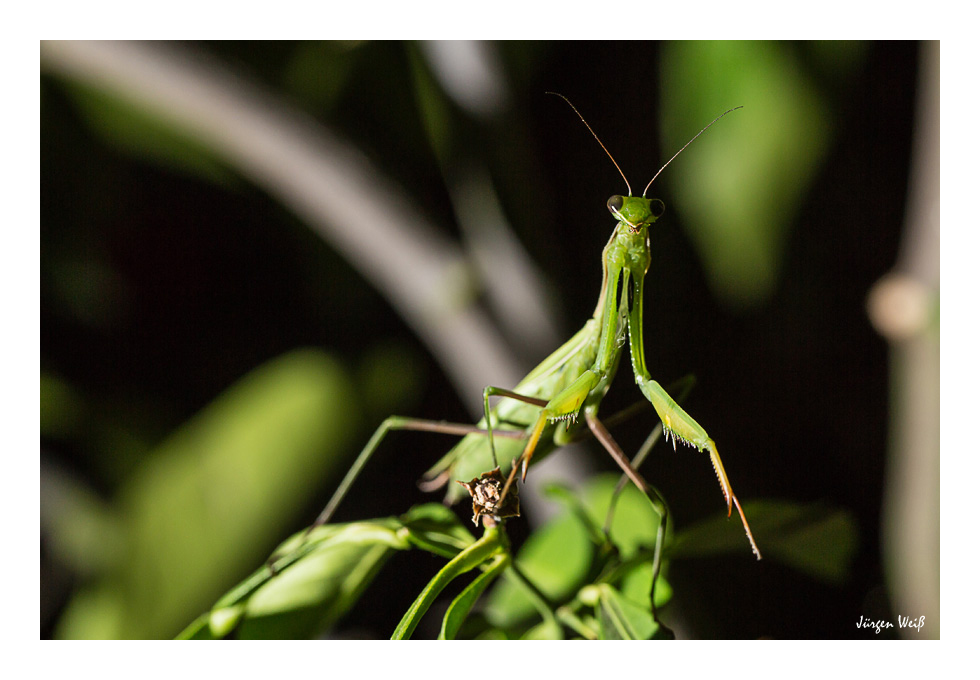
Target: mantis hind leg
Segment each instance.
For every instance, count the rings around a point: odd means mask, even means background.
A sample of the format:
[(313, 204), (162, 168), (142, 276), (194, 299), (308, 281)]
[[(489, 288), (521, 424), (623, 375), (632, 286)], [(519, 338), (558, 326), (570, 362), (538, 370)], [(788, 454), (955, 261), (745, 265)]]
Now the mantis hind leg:
[[(326, 506), (311, 526), (307, 529), (307, 533), (328, 522), (364, 467), (387, 434), (393, 430), (403, 430), (422, 431), (462, 436), (470, 434), (486, 432), (483, 428), (475, 425), (392, 416), (384, 421), (376, 430), (346, 474)], [(522, 438), (524, 432), (501, 431), (497, 435), (512, 438)]]
[[(462, 436), (487, 432), (493, 452), (493, 434), (491, 427), (491, 421), (489, 410), (489, 397), (495, 395), (514, 399), (543, 407), (549, 402), (532, 397), (525, 396), (509, 390), (490, 386), (484, 390), (484, 407), (486, 419), (486, 429), (478, 425), (454, 423), (396, 416), (389, 417), (377, 428), (352, 465), (334, 493), (327, 505), (308, 529), (307, 533), (329, 521), (366, 464), (387, 434), (393, 430), (424, 431)], [(498, 430), (495, 435), (512, 439), (519, 439), (525, 436), (524, 431)], [(432, 484), (429, 486), (438, 486), (442, 484)], [(496, 456), (494, 451), (494, 460), (496, 465)]]
[[(658, 422), (629, 464), (637, 471), (659, 440), (663, 430), (663, 424)], [(614, 515), (618, 499), (629, 481), (629, 477), (625, 473), (620, 479), (611, 498), (603, 531), (608, 535)], [(678, 395), (677, 402), (683, 402), (694, 388), (697, 379), (692, 375), (688, 375), (679, 379), (670, 385), (670, 391)], [(649, 408), (643, 400), (623, 411), (605, 419), (605, 426), (610, 427), (628, 417), (632, 417), (635, 407)]]
[(656, 621), (660, 623), (656, 613), (655, 590), (661, 567), (662, 555), (667, 530), (668, 516), (668, 509), (665, 501), (658, 491), (645, 480), (630, 462), (618, 444), (597, 416), (594, 409), (587, 408), (585, 414), (587, 424), (594, 435), (621, 468), (629, 479), (647, 496), (660, 518), (656, 537), (652, 567), (651, 602), (651, 610)]

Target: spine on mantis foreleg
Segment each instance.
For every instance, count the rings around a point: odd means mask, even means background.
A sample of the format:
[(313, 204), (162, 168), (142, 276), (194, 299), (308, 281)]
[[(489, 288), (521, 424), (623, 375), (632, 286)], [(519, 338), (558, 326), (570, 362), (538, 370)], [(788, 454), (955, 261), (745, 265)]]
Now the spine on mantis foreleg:
[(678, 438), (684, 444), (694, 447), (701, 451), (709, 448), (711, 441), (706, 432), (692, 417), (683, 410), (655, 380), (645, 376), (643, 380), (637, 381), (641, 391), (654, 407), (663, 423), (665, 438), (672, 441), (675, 451)]
[(739, 514), (754, 554), (761, 560), (761, 555), (741, 506), (733, 491), (715, 444), (703, 428), (674, 401), (658, 383), (647, 376), (643, 381), (637, 373), (637, 381), (642, 392), (652, 403), (663, 423), (665, 435), (669, 432), (675, 447), (677, 438), (701, 451), (708, 451), (710, 459), (728, 507), (728, 514), (730, 515), (733, 503)]
[(737, 509), (754, 554), (761, 560), (761, 554), (757, 546), (744, 513), (733, 491), (715, 444), (704, 429), (682, 408), (670, 396), (649, 374), (645, 364), (643, 341), (643, 276), (634, 272), (632, 304), (629, 315), (630, 354), (635, 378), (641, 391), (654, 407), (663, 424), (665, 437), (671, 439), (675, 449), (677, 440), (703, 451), (708, 451), (711, 462), (725, 499), (730, 517), (733, 503)]

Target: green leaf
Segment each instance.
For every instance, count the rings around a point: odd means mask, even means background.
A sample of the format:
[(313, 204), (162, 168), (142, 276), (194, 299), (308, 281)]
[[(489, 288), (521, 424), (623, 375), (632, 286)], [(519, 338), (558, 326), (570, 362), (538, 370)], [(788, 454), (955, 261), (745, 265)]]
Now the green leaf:
[[(652, 578), (652, 555), (650, 559), (641, 561), (628, 568), (622, 577), (618, 581), (619, 589), (623, 595), (638, 605), (650, 608), (650, 589)], [(673, 595), (673, 590), (667, 579), (669, 564), (664, 560), (661, 565), (661, 569), (657, 584), (655, 595), (656, 607), (663, 607), (670, 601)]]
[(48, 540), (48, 547), (63, 563), (68, 565), (85, 578), (97, 577), (115, 566), (125, 554), (126, 538), (124, 525), (110, 504), (76, 477), (63, 473), (57, 468), (44, 469), (42, 487), (41, 522)]
[(80, 424), (84, 422), (85, 406), (83, 399), (70, 385), (53, 374), (42, 372), (40, 376), (40, 432), (42, 437), (62, 437), (70, 435)]
[[(610, 530), (610, 539), (617, 549), (620, 560), (626, 562), (638, 558), (640, 551), (650, 552), (654, 548), (659, 517), (646, 496), (630, 483), (623, 491), (618, 499)], [(554, 487), (548, 489), (549, 495), (560, 500), (577, 516), (596, 542), (597, 534), (602, 541), (600, 521), (604, 523), (612, 497), (620, 477), (614, 473), (594, 476), (586, 486), (583, 493), (576, 495), (565, 489)], [(650, 559), (643, 559), (625, 570), (616, 580), (625, 595), (641, 606), (649, 606), (652, 568)], [(663, 563), (657, 585), (656, 600), (658, 606), (663, 606), (671, 599), (673, 592), (666, 579), (666, 563)]]
[(409, 542), (422, 549), (451, 559), (474, 541), (473, 535), (462, 525), (453, 510), (439, 503), (430, 503), (413, 507), (401, 517)]
[[(624, 560), (631, 559), (641, 548), (652, 548), (655, 544), (660, 517), (653, 508), (648, 498), (631, 483), (625, 487), (617, 502), (614, 516), (610, 531), (610, 538)], [(620, 476), (613, 474), (603, 474), (592, 478), (584, 491), (585, 502), (594, 523), (604, 524), (612, 496)]]
[[(857, 525), (852, 513), (819, 503), (806, 505), (787, 501), (766, 500), (745, 503), (744, 509), (764, 558), (781, 561), (821, 581), (839, 585), (847, 580), (858, 545)], [(709, 556), (726, 553), (748, 552), (746, 540), (737, 520), (732, 521), (723, 514), (703, 521), (677, 533), (668, 551), (672, 559)]]
[(308, 638), (328, 628), (351, 608), (391, 554), (391, 545), (384, 542), (346, 542), (339, 540), (313, 552), (280, 575), (271, 579), (249, 599), (236, 635), (244, 639), (293, 638)]
[(736, 106), (744, 106), (697, 139), (664, 174), (677, 209), (704, 265), (715, 295), (735, 308), (763, 304), (775, 288), (790, 227), (829, 147), (832, 119), (817, 90), (798, 62), (790, 45), (782, 43), (722, 41), (700, 42), (668, 42), (663, 49), (663, 136), (669, 153), (680, 148), (700, 129), (724, 111)]
[(334, 106), (350, 82), (360, 49), (361, 44), (355, 41), (333, 41), (300, 42), (296, 45), (283, 73), (283, 87), (288, 94), (308, 108), (318, 112), (329, 110)]
[[(559, 601), (570, 596), (581, 586), (588, 575), (594, 549), (587, 532), (576, 518), (566, 515), (554, 519), (533, 533), (525, 542), (516, 556), (516, 563), (522, 572), (540, 592), (553, 601)], [(511, 581), (500, 581), (489, 596), (485, 612), (492, 625), (502, 628), (509, 628), (532, 617), (537, 612), (534, 604), (523, 590)]]
[(596, 585), (597, 595), (586, 595), (590, 599), (595, 599), (596, 616), (599, 622), (600, 640), (647, 640), (652, 638), (657, 631), (658, 627), (648, 607), (641, 606), (624, 597), (618, 590), (609, 584)]
[(208, 617), (208, 629), (212, 637), (216, 639), (228, 637), (244, 616), (245, 608), (241, 605), (240, 605), (213, 610)]
[[(274, 569), (264, 565), (218, 601), (208, 615), (209, 637), (219, 638), (231, 635), (245, 639), (310, 637), (329, 627), (351, 608), (393, 550), (404, 550), (410, 547), (399, 522), (392, 518), (341, 525), (325, 525), (309, 533), (301, 532), (290, 538), (277, 549)], [(186, 638), (201, 636), (198, 619), (177, 637)]]
[(510, 563), (510, 557), (507, 553), (498, 556), (485, 571), (466, 587), (451, 603), (444, 617), (439, 637), (443, 640), (455, 638), (464, 621), (479, 597)]
[(596, 520), (594, 512), (590, 512), (585, 503), (572, 489), (559, 484), (552, 483), (545, 486), (544, 491), (546, 496), (564, 505), (567, 511), (578, 519), (588, 534), (592, 542), (598, 546), (602, 546), (608, 541), (602, 530), (602, 525)]
[(505, 548), (506, 539), (498, 527), (485, 529), (484, 536), (462, 551), (433, 577), (407, 611), (393, 633), (392, 639), (408, 639), (421, 619), (435, 599), (450, 582), (462, 574), (475, 568), (498, 552)]
[[(564, 606), (558, 608), (555, 613), (555, 619), (577, 633), (581, 638), (591, 640), (598, 639), (598, 632), (593, 617), (581, 615), (570, 607)], [(582, 612), (588, 611), (581, 608)]]
[(72, 82), (65, 88), (72, 96), (79, 110), (95, 133), (101, 136), (105, 142), (132, 156), (223, 185), (233, 185), (238, 182), (237, 177), (212, 151), (165, 117), (113, 92)]
[(209, 607), (228, 584), (265, 556), (268, 544), (282, 534), (315, 491), (323, 487), (330, 470), (345, 463), (335, 454), (347, 451), (357, 427), (356, 397), (342, 366), (317, 351), (296, 351), (267, 363), (239, 381), (157, 447), (135, 475), (127, 480), (113, 504), (113, 512), (120, 520), (120, 548), (115, 563), (106, 566), (102, 577), (78, 595), (78, 604), (70, 602), (56, 635), (69, 638), (157, 638), (174, 636), (193, 616)]
[[(561, 602), (584, 585), (596, 554), (594, 543), (602, 540), (601, 531), (619, 475), (598, 475), (589, 482), (582, 493), (574, 494), (560, 487), (550, 487), (549, 494), (560, 501), (568, 510), (534, 533), (523, 545), (516, 558), (516, 564), (531, 582), (553, 602)], [(641, 550), (651, 550), (655, 543), (659, 517), (644, 494), (632, 486), (627, 486), (619, 499), (610, 532), (611, 539), (623, 561), (638, 558)], [(499, 583), (491, 594), (485, 611), (488, 619), (495, 626), (506, 629), (514, 627), (532, 617), (538, 611), (525, 591), (510, 579)], [(614, 579), (623, 582), (634, 600), (649, 607), (652, 572), (649, 560), (644, 560)], [(665, 604), (673, 594), (662, 573), (657, 585), (656, 599), (659, 605)]]
[(200, 616), (178, 635), (176, 639), (197, 640), (211, 640), (215, 639), (212, 633), (209, 625), (210, 621), (210, 613), (205, 613)]
[(275, 552), (274, 569), (266, 564), (218, 600), (202, 624), (201, 617), (180, 634), (179, 638), (220, 638), (233, 634), (239, 638), (291, 638), (310, 637), (329, 627), (350, 609), (394, 550), (405, 550), (414, 546), (453, 557), (474, 540), (453, 512), (440, 504), (431, 503), (413, 507), (400, 518), (388, 518), (345, 524), (320, 526), (310, 532), (299, 532), (282, 543)]
[(521, 638), (524, 640), (559, 640), (564, 639), (564, 635), (561, 626), (553, 619), (546, 619), (529, 629)]
[(505, 632), (495, 628), (491, 628), (484, 631), (477, 636), (476, 637), (477, 640), (490, 640), (501, 641), (510, 639)]

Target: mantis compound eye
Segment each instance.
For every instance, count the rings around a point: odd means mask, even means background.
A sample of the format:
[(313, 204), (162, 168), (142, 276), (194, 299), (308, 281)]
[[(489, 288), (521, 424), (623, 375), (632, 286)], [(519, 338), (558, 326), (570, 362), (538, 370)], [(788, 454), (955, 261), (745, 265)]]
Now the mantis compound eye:
[(608, 199), (607, 203), (607, 207), (613, 215), (617, 215), (622, 209), (624, 204), (624, 200), (623, 196), (619, 195), (614, 195)]
[(650, 199), (650, 210), (651, 214), (654, 218), (658, 218), (664, 214), (665, 210), (665, 204), (659, 199)]

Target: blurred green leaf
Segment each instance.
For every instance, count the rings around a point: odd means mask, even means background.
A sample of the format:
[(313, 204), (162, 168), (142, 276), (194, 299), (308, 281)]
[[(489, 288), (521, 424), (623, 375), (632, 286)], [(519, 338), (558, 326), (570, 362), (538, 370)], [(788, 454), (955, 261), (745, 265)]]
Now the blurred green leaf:
[(475, 639), (480, 640), (507, 640), (509, 639), (505, 632), (495, 628), (490, 628), (479, 634)]
[(763, 303), (774, 291), (789, 230), (829, 145), (831, 125), (828, 109), (798, 63), (790, 45), (784, 43), (719, 41), (701, 42), (668, 42), (663, 49), (663, 137), (670, 153), (684, 145), (698, 130), (724, 111), (736, 106), (744, 106), (691, 145), (664, 175), (688, 231), (702, 259), (710, 283), (717, 297), (735, 307), (747, 307)]
[(652, 638), (658, 629), (648, 606), (641, 606), (624, 597), (618, 590), (609, 584), (604, 583), (597, 586), (591, 586), (583, 595), (583, 600), (594, 603), (599, 628), (600, 640), (647, 640)]
[[(596, 539), (602, 540), (601, 531), (619, 475), (610, 474), (593, 477), (579, 495), (558, 486), (550, 487), (548, 493), (567, 507), (567, 513), (557, 517), (536, 532), (524, 543), (515, 561), (528, 579), (545, 595), (554, 602), (559, 602), (584, 584), (596, 553), (594, 543)], [(641, 549), (650, 550), (654, 546), (659, 518), (646, 497), (633, 486), (627, 486), (619, 499), (610, 532), (611, 539), (621, 560), (639, 559)], [(486, 609), (487, 618), (495, 626), (509, 629), (537, 613), (528, 596), (509, 579), (498, 584), (491, 594)], [(635, 605), (649, 607), (652, 572), (650, 560), (640, 559), (636, 565), (628, 566), (616, 580), (622, 581)], [(661, 606), (671, 599), (672, 591), (664, 577), (657, 584), (656, 600)]]
[(867, 58), (870, 51), (870, 44), (865, 41), (843, 40), (815, 40), (804, 43), (805, 49), (824, 76), (835, 81), (839, 81), (843, 78), (849, 78), (856, 74), (860, 66)]
[(42, 466), (41, 505), (40, 511), (41, 523), (47, 541), (46, 545), (58, 559), (84, 577), (96, 576), (113, 567), (124, 554), (125, 544), (124, 528), (112, 507), (76, 477), (65, 473), (56, 468)]
[(349, 82), (361, 43), (354, 41), (338, 41), (306, 41), (298, 43), (284, 71), (283, 80), (284, 90), (296, 98), (308, 108), (315, 111), (326, 111), (332, 108)]
[(582, 639), (594, 640), (598, 639), (598, 628), (593, 617), (587, 614), (588, 609), (580, 608), (576, 609), (572, 607), (563, 606), (556, 610), (556, 619), (573, 631)]
[[(618, 500), (610, 530), (610, 538), (624, 560), (632, 558), (641, 547), (651, 548), (655, 545), (657, 530), (660, 519), (647, 497), (631, 483), (625, 487)], [(620, 478), (617, 474), (604, 474), (592, 478), (586, 488), (583, 495), (593, 521), (601, 525), (605, 523), (613, 492)]]
[(441, 164), (445, 166), (450, 159), (455, 129), (450, 102), (434, 77), (416, 45), (409, 45), (407, 52), (422, 122), (433, 151)]
[[(67, 638), (112, 637), (143, 638), (170, 637), (199, 612), (207, 608), (226, 584), (262, 558), (269, 542), (279, 535), (333, 468), (344, 463), (334, 453), (346, 450), (357, 428), (358, 413), (350, 408), (357, 403), (345, 372), (335, 361), (318, 352), (303, 350), (275, 359), (244, 377), (162, 443), (121, 490), (113, 508), (124, 526), (125, 549), (117, 565), (70, 603), (56, 635)], [(85, 617), (75, 608), (87, 607)]]
[(579, 520), (595, 545), (600, 546), (606, 544), (606, 537), (603, 532), (601, 524), (595, 519), (583, 500), (571, 489), (562, 485), (553, 483), (544, 486), (544, 492), (546, 496), (560, 503), (573, 515)]
[[(655, 545), (657, 530), (660, 519), (647, 497), (632, 484), (627, 484), (617, 500), (610, 530), (610, 539), (617, 549), (620, 559), (625, 562), (638, 558), (641, 550), (651, 551)], [(614, 491), (620, 480), (620, 474), (604, 474), (592, 477), (584, 492), (585, 504), (594, 523), (605, 522)], [(634, 565), (627, 567), (622, 577), (618, 579), (620, 592), (638, 605), (649, 608), (652, 573), (651, 559), (641, 559)], [(673, 591), (666, 578), (669, 565), (664, 560), (656, 587), (655, 599), (658, 607), (663, 606), (672, 598)], [(667, 546), (672, 539), (668, 529)]]
[(357, 371), (357, 382), (365, 403), (365, 411), (375, 419), (382, 420), (393, 413), (410, 412), (418, 401), (423, 389), (425, 373), (422, 367), (423, 362), (417, 353), (407, 347), (388, 341), (381, 341), (370, 346), (364, 354)]
[(217, 639), (228, 636), (244, 615), (245, 607), (241, 605), (234, 606), (212, 611), (208, 619), (208, 627), (211, 634)]
[(108, 91), (101, 90), (73, 82), (66, 85), (66, 89), (72, 96), (79, 110), (93, 131), (103, 138), (105, 142), (132, 156), (176, 170), (222, 185), (235, 185), (238, 181), (237, 176), (230, 170), (205, 146), (196, 141), (166, 119)]
[[(582, 585), (588, 573), (594, 549), (587, 532), (576, 518), (566, 515), (552, 520), (536, 531), (528, 538), (516, 556), (516, 563), (523, 573), (545, 596), (554, 601), (558, 601), (569, 596)], [(492, 625), (503, 628), (509, 628), (533, 616), (536, 612), (534, 605), (523, 591), (509, 580), (499, 582), (490, 595), (484, 612)]]
[(178, 637), (178, 639), (197, 640), (206, 640), (217, 639), (209, 625), (210, 619), (210, 613), (205, 613), (200, 616), (191, 623)]
[(527, 630), (528, 631), (520, 638), (524, 640), (559, 640), (564, 639), (564, 634), (559, 624), (554, 619), (547, 619)]
[[(619, 587), (621, 594), (639, 606), (649, 608), (651, 582), (653, 577), (652, 570), (652, 555), (650, 560), (643, 560), (629, 567), (619, 580)], [(668, 580), (669, 568), (669, 561), (663, 560), (656, 588), (655, 597), (656, 607), (663, 607), (673, 598), (673, 589)]]
[(70, 434), (79, 424), (84, 413), (84, 402), (68, 383), (51, 374), (42, 372), (40, 376), (40, 437), (64, 437)]
[[(744, 508), (764, 558), (781, 561), (821, 581), (839, 585), (847, 580), (858, 545), (857, 525), (852, 513), (820, 504), (807, 505), (786, 501), (769, 500), (745, 503)], [(671, 559), (708, 556), (746, 551), (745, 538), (737, 522), (721, 514), (679, 531), (668, 549)]]

